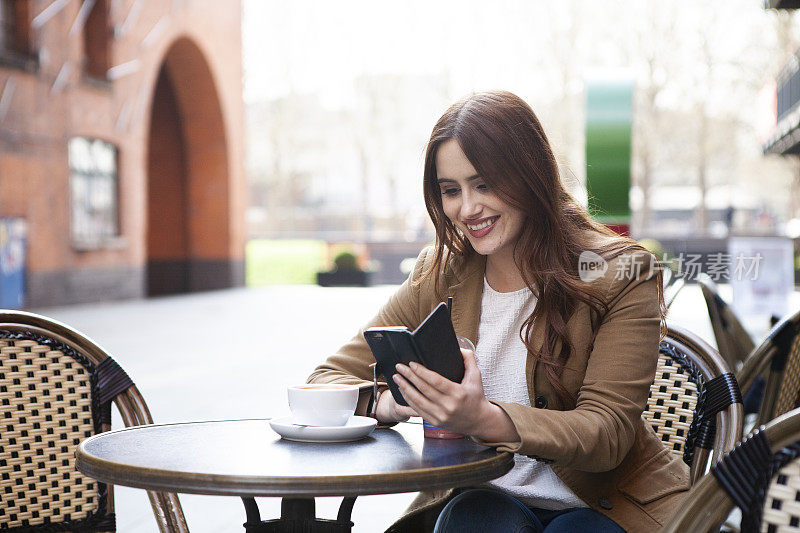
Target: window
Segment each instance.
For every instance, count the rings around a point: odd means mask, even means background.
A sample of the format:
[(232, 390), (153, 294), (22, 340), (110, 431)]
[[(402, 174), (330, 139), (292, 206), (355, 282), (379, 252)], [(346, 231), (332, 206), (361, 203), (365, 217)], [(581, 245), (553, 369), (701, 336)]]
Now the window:
[(77, 137), (69, 140), (69, 155), (71, 198), (71, 226), (73, 243), (80, 248), (99, 248), (119, 235), (118, 173), (117, 168), (118, 152), (115, 146), (102, 140)]
[(30, 25), (30, 2), (26, 0), (0, 0), (0, 57), (6, 63), (16, 67), (25, 68), (32, 59), (32, 47)]

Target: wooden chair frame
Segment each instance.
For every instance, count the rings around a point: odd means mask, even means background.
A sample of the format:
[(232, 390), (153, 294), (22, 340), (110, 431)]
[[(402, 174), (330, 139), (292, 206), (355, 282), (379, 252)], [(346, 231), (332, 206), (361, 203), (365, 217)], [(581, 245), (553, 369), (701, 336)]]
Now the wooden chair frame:
[(685, 282), (684, 278), (676, 278), (673, 276), (671, 283), (665, 286), (664, 291), (665, 306), (669, 309), (679, 293), (684, 287), (686, 282)]
[(754, 384), (759, 376), (766, 374), (764, 393), (756, 422), (756, 427), (764, 424), (787, 410), (784, 406), (778, 405), (779, 395), (782, 387), (791, 386), (794, 382), (800, 390), (800, 354), (795, 354), (794, 358), (790, 358), (792, 347), (800, 341), (800, 311), (781, 320), (774, 326), (761, 344), (750, 353), (737, 373), (736, 377), (743, 394), (747, 393)]
[[(737, 402), (729, 405), (716, 413), (716, 428), (713, 447), (709, 449), (699, 447), (695, 449), (693, 461), (690, 466), (692, 481), (696, 480), (704, 474), (709, 464), (716, 464), (726, 452), (733, 448), (741, 437), (743, 422), (743, 411), (742, 404)], [(729, 366), (716, 350), (696, 335), (681, 327), (668, 323), (666, 337), (661, 341), (677, 348), (681, 352), (690, 357), (692, 361), (699, 369), (706, 381), (731, 372)]]
[[(716, 464), (722, 457), (726, 453), (734, 447), (741, 437), (744, 420), (744, 411), (741, 403), (736, 402), (729, 405), (717, 413), (713, 452), (707, 449), (699, 448), (695, 451), (695, 457), (691, 467), (693, 481), (704, 475), (711, 455), (711, 464)], [(690, 356), (694, 356), (693, 360), (707, 380), (732, 372), (727, 363), (713, 347), (696, 335), (688, 330), (676, 325), (667, 323), (667, 334), (663, 341), (673, 344)]]
[(736, 369), (748, 356), (755, 349), (755, 342), (746, 330), (732, 308), (721, 298), (715, 284), (707, 274), (699, 274), (696, 280), (702, 291), (707, 307), (712, 327), (717, 344), (719, 353), (725, 358), (731, 368)]
[[(662, 528), (662, 533), (672, 533), (716, 531), (729, 515), (734, 506), (734, 502), (714, 475), (707, 475), (700, 479), (687, 495), (682, 504)], [(800, 440), (800, 409), (796, 409), (776, 418), (760, 428), (769, 443), (770, 450), (774, 454)]]
[[(21, 311), (0, 310), (0, 330), (38, 335), (55, 340), (68, 346), (84, 356), (96, 366), (110, 357), (106, 351), (86, 336), (64, 324), (40, 315)], [(153, 492), (147, 492), (160, 532), (188, 532), (188, 527), (177, 494)], [(142, 396), (134, 384), (112, 398), (126, 427), (153, 423), (150, 412)], [(114, 513), (113, 488), (108, 486), (107, 508), (109, 513)], [(103, 432), (110, 429), (109, 424), (103, 424)]]

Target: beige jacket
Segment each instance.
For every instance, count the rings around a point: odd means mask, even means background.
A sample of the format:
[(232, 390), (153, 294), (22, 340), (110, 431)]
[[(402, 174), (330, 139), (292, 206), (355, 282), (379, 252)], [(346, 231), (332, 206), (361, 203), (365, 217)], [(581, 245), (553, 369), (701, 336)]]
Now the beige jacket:
[[(552, 462), (551, 467), (564, 483), (588, 505), (612, 519), (629, 532), (650, 532), (656, 530), (677, 506), (690, 484), (688, 467), (665, 447), (642, 416), (656, 367), (660, 328), (656, 280), (650, 269), (651, 255), (639, 252), (612, 258), (604, 275), (595, 281), (605, 293), (608, 306), (592, 348), (589, 307), (581, 303), (566, 325), (575, 350), (562, 374), (562, 384), (578, 401), (560, 411), (558, 399), (540, 367), (529, 355), (525, 369), (531, 406), (494, 402), (509, 415), (522, 441), (486, 443), (500, 449)], [(452, 260), (443, 273), (444, 296), (453, 296), (452, 319), (456, 333), (477, 342), (486, 257), (476, 255)], [(364, 328), (381, 325), (404, 325), (415, 329), (438, 303), (431, 278), (415, 284), (434, 258), (433, 248), (422, 250), (412, 275)], [(363, 411), (371, 391), (371, 371), (368, 365), (374, 361), (361, 331), (315, 370), (308, 381), (354, 383), (363, 387), (359, 408)], [(442, 507), (454, 491), (423, 492), (390, 531), (429, 531)], [(545, 318), (536, 318), (532, 335), (536, 346), (543, 345)]]

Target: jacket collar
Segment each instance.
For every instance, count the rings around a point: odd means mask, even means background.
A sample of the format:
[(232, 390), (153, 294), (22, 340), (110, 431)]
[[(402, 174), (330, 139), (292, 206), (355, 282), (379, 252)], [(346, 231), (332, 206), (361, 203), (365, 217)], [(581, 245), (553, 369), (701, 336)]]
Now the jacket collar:
[(465, 257), (457, 257), (453, 259), (451, 273), (453, 281), (448, 288), (448, 295), (453, 297), (451, 316), (456, 333), (469, 339), (477, 345), (478, 330), (486, 261), (486, 257), (474, 253)]

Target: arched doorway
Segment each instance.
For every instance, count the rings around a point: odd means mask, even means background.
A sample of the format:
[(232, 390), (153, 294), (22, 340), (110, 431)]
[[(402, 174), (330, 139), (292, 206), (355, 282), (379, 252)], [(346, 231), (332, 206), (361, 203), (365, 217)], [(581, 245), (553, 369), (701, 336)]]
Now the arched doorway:
[(206, 290), (231, 286), (235, 277), (230, 252), (229, 155), (222, 112), (213, 76), (202, 53), (194, 43), (186, 38), (180, 38), (170, 47), (161, 66), (153, 94), (148, 142), (147, 169), (147, 295), (152, 296)]

